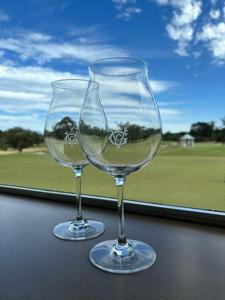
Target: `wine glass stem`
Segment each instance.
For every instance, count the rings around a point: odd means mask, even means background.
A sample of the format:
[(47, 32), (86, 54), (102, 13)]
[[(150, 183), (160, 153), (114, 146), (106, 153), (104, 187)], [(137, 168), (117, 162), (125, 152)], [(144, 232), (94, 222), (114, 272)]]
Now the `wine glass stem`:
[(118, 221), (119, 229), (118, 244), (122, 246), (125, 245), (126, 245), (126, 239), (124, 221), (124, 207), (123, 194), (125, 179), (123, 176), (117, 176), (115, 179), (117, 188), (118, 206)]
[(81, 178), (83, 170), (83, 168), (73, 168), (76, 179), (76, 194), (77, 192), (76, 201), (77, 211), (75, 219), (76, 222), (79, 222), (83, 220), (82, 213), (81, 196)]

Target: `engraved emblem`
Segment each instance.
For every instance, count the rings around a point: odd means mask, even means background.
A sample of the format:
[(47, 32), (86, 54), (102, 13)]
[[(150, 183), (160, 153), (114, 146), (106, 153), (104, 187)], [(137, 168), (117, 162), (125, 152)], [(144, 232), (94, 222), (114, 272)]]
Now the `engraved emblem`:
[(123, 130), (117, 131), (113, 130), (110, 135), (109, 138), (110, 142), (116, 146), (118, 148), (123, 145), (127, 143), (127, 139), (128, 131), (126, 128)]
[(67, 141), (70, 145), (77, 144), (78, 144), (78, 135), (77, 131), (75, 127), (71, 127), (70, 126), (69, 131), (68, 130), (65, 134), (65, 141)]

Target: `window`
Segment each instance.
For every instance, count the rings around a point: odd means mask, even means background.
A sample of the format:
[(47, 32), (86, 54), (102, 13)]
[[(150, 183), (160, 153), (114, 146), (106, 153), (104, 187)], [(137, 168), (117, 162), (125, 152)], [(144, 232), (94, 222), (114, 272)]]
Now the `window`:
[[(137, 56), (148, 60), (150, 68), (150, 81), (161, 111), (164, 135), (160, 149), (155, 159), (142, 170), (128, 176), (124, 198), (187, 207), (225, 211), (225, 107), (224, 103), (225, 91), (224, 81), (225, 51), (222, 46), (225, 36), (221, 29), (225, 25), (223, 17), (224, 9), (221, 4), (206, 4), (199, 1), (192, 4), (196, 15), (183, 3), (172, 4), (166, 1), (154, 0), (146, 4), (132, 1), (90, 2), (88, 11), (83, 1), (75, 2), (68, 3), (63, 7), (56, 6), (50, 9), (47, 4), (41, 5), (37, 4), (27, 5), (27, 1), (15, 3), (13, 7), (6, 3), (0, 9), (0, 20), (3, 31), (0, 42), (0, 77), (1, 81), (0, 94), (0, 183), (5, 184), (70, 192), (75, 192), (75, 184), (71, 170), (58, 165), (47, 153), (42, 137), (44, 122), (51, 98), (50, 81), (63, 78), (87, 78), (87, 63), (99, 58), (114, 56)], [(89, 166), (84, 172), (82, 191), (86, 194), (115, 197), (115, 186), (111, 177)], [(16, 127), (30, 130), (38, 134), (18, 129), (9, 130)], [(17, 20), (22, 24), (18, 29)]]

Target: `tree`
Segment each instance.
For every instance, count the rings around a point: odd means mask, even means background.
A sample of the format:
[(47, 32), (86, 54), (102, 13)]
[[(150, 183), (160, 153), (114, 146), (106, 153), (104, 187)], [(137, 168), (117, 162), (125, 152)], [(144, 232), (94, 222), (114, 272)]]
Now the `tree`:
[(65, 137), (65, 133), (69, 130), (73, 129), (73, 131), (76, 131), (77, 129), (77, 125), (71, 118), (67, 116), (68, 117), (64, 117), (62, 120), (55, 124), (55, 126), (53, 128), (52, 132), (49, 132), (48, 135), (50, 135), (60, 139), (63, 139)]
[(185, 132), (172, 133), (168, 131), (169, 132), (164, 133), (162, 139), (165, 141), (172, 141), (177, 142), (179, 141), (181, 136), (185, 134)]
[(191, 125), (191, 128), (190, 132), (192, 136), (194, 136), (196, 141), (210, 141), (214, 140), (214, 134), (215, 126), (214, 122), (204, 123), (206, 122), (198, 122)]
[(0, 140), (0, 148), (5, 150), (6, 149), (10, 147), (17, 149), (21, 152), (24, 148), (31, 147), (31, 146), (40, 144), (43, 140), (43, 136), (39, 133), (24, 129), (20, 127), (15, 127), (2, 132), (1, 131)]
[(225, 118), (224, 116), (221, 120), (222, 124), (222, 125), (225, 129)]
[(225, 146), (225, 117), (221, 119), (222, 124), (222, 128), (217, 128), (216, 131), (216, 141), (218, 142), (222, 142)]

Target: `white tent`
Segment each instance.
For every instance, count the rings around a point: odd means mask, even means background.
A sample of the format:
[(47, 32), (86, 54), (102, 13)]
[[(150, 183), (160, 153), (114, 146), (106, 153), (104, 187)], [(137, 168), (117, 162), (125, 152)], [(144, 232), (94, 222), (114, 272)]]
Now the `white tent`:
[(193, 147), (194, 143), (194, 136), (193, 138), (190, 134), (187, 134), (183, 135), (180, 139), (180, 145), (183, 147)]

